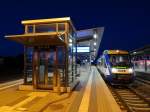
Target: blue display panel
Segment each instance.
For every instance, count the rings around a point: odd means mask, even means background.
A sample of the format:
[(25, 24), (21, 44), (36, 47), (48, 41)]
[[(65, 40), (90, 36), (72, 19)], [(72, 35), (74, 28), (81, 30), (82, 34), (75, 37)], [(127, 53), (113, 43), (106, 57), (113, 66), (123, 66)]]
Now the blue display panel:
[[(77, 51), (78, 53), (86, 52), (90, 52), (90, 47), (77, 47)], [(75, 52), (76, 50), (76, 49), (74, 47), (73, 52)]]

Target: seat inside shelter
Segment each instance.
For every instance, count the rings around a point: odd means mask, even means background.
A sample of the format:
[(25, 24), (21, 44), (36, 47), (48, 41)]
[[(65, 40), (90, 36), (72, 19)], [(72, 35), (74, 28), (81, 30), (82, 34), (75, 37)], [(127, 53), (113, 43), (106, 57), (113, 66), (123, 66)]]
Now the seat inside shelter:
[(45, 19), (31, 20), (26, 20), (21, 22), (24, 26), (24, 34), (19, 35), (15, 35), (5, 36), (7, 39), (15, 41), (24, 45), (24, 84), (19, 88), (23, 89), (27, 89), (28, 87), (32, 89), (52, 89), (56, 92), (69, 92), (77, 82), (77, 75), (76, 54), (76, 30), (73, 25), (71, 20), (70, 17), (66, 17), (62, 18)]

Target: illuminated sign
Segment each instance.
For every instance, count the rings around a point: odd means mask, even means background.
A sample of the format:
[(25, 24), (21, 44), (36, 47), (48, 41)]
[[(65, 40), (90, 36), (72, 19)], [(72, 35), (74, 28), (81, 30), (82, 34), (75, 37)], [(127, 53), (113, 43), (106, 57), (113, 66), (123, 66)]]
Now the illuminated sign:
[[(77, 47), (77, 51), (78, 53), (86, 52), (90, 52), (90, 47)], [(75, 52), (76, 50), (76, 49), (74, 47), (73, 52)]]

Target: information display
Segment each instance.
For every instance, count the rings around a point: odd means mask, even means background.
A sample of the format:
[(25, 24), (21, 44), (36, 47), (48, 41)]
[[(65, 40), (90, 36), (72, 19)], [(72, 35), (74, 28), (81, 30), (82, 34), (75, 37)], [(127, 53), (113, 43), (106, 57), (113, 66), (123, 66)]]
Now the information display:
[[(77, 50), (78, 54), (79, 53), (86, 52), (90, 52), (90, 48), (88, 47), (77, 47)], [(73, 52), (75, 52), (76, 50), (75, 48), (73, 48)]]

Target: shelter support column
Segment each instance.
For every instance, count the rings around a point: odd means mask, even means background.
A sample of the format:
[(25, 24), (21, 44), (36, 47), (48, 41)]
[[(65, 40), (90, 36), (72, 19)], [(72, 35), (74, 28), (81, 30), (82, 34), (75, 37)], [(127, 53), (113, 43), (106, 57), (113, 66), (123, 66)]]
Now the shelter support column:
[(65, 87), (68, 87), (68, 48), (69, 47), (65, 46)]
[(26, 51), (27, 47), (25, 45), (24, 48), (24, 84), (28, 83), (27, 82), (27, 78), (26, 69), (27, 64), (26, 63), (26, 53), (27, 49)]
[(46, 48), (45, 55), (45, 76), (44, 74), (45, 78), (44, 76), (45, 80), (45, 85), (48, 85), (48, 58), (49, 52)]
[(54, 63), (55, 66), (54, 67), (53, 82), (53, 88), (54, 92), (60, 92), (60, 85), (61, 87), (60, 79), (60, 74), (58, 68), (58, 53), (57, 48), (55, 48), (54, 61), (55, 65)]
[(33, 72), (32, 76), (33, 82), (32, 82), (35, 89), (37, 86), (37, 79), (39, 78), (37, 78), (39, 70), (39, 55), (38, 48), (34, 47), (33, 56)]

